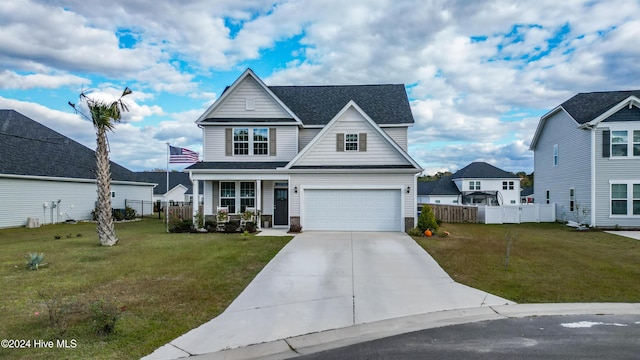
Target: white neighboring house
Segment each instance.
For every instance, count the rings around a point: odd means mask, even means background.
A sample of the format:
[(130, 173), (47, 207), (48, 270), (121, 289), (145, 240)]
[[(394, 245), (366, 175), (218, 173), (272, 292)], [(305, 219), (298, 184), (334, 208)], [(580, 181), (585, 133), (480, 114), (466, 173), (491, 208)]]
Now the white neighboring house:
[[(189, 174), (182, 172), (177, 172), (173, 171), (169, 172), (169, 191), (166, 191), (167, 187), (167, 172), (153, 171), (155, 172), (137, 172), (137, 178), (141, 181), (153, 183), (157, 184), (153, 193), (153, 202), (161, 201), (162, 202), (168, 201), (172, 203), (180, 205), (185, 204), (191, 204), (193, 201), (193, 194), (192, 183), (189, 178)], [(203, 198), (202, 194), (199, 195), (199, 203), (202, 204)]]
[(488, 205), (492, 206), (503, 205), (520, 205), (520, 180), (517, 175), (507, 172), (485, 162), (473, 162), (450, 176), (446, 176), (436, 181), (418, 183), (418, 191), (419, 203), (477, 205)]
[[(67, 220), (83, 220), (91, 218), (91, 212), (95, 207), (97, 199), (95, 174), (96, 164), (94, 151), (13, 110), (0, 110), (0, 198), (2, 202), (0, 209), (0, 228), (25, 226), (28, 218), (37, 219), (38, 224), (47, 224), (63, 222)], [(117, 209), (125, 207), (125, 200), (151, 201), (154, 184), (137, 181), (134, 173), (119, 165), (111, 162), (112, 182), (112, 208)], [(147, 207), (144, 214), (152, 214), (152, 207)]]
[[(193, 181), (194, 196), (204, 193), (204, 215), (214, 215), (219, 207), (227, 207), (232, 214), (239, 214), (247, 208), (254, 208), (261, 213), (261, 220), (277, 227), (299, 225), (305, 230), (341, 230), (404, 231), (413, 227), (416, 219), (416, 177), (423, 169), (407, 154), (407, 130), (414, 122), (404, 85), (267, 86), (251, 69), (247, 69), (195, 122), (203, 131), (203, 160), (185, 169)], [(203, 181), (202, 190), (196, 180)]]

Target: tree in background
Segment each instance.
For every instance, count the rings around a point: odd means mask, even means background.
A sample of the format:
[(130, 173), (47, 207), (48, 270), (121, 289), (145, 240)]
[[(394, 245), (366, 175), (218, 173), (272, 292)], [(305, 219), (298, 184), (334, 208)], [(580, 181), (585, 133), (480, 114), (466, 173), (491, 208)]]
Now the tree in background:
[(107, 132), (112, 131), (114, 127), (121, 119), (122, 112), (129, 110), (122, 97), (133, 93), (127, 86), (120, 97), (111, 103), (90, 98), (84, 91), (80, 95), (80, 99), (85, 102), (89, 109), (90, 113), (90, 118), (77, 109), (76, 104), (69, 102), (70, 106), (84, 117), (92, 121), (96, 132), (97, 145), (95, 153), (97, 170), (96, 175), (98, 195), (97, 216), (97, 232), (101, 246), (114, 246), (119, 241), (116, 237), (112, 214), (111, 199), (111, 176)]

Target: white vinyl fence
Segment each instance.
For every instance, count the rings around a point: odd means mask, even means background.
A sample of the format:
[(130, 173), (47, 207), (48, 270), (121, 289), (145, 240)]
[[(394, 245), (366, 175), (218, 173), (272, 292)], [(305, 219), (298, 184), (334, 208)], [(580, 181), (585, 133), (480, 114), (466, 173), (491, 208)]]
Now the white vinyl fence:
[(514, 205), (492, 206), (478, 206), (478, 222), (488, 224), (518, 223), (533, 222), (556, 222), (555, 203), (550, 204), (530, 204)]

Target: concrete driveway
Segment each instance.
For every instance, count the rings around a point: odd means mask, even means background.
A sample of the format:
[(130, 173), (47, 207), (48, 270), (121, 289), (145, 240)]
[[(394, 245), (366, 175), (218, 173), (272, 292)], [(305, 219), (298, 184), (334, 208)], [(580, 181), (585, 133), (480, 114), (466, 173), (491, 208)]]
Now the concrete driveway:
[(355, 232), (303, 232), (287, 244), (221, 315), (161, 347), (144, 359), (172, 359), (276, 340), (294, 336), (416, 314), (447, 310), (507, 304), (513, 304), (507, 300), (454, 282), (428, 254), (404, 233)]

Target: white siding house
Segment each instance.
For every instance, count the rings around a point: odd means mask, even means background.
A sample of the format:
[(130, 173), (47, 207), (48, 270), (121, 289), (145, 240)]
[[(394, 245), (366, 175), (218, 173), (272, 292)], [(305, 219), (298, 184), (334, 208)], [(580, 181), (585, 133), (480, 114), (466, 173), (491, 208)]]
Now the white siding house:
[(559, 219), (576, 221), (604, 228), (619, 227), (640, 229), (640, 90), (620, 91), (581, 93), (576, 95), (541, 117), (530, 147), (534, 152), (534, 195), (536, 203), (556, 203), (556, 211)]
[[(62, 222), (69, 220), (83, 220), (91, 218), (91, 211), (95, 208), (97, 199), (95, 173), (95, 155), (93, 151), (74, 141), (12, 110), (0, 110), (0, 196), (2, 203), (0, 210), (0, 228), (25, 226), (29, 217), (41, 224), (48, 224)], [(112, 162), (111, 166), (112, 176), (112, 205), (113, 209), (124, 208), (126, 200), (151, 201), (154, 184), (138, 181), (132, 172)], [(149, 215), (152, 210), (149, 206), (144, 213)]]
[(414, 226), (416, 213), (416, 177), (422, 169), (407, 153), (407, 129), (414, 123), (404, 85), (296, 86), (267, 86), (252, 70), (247, 69), (196, 122), (203, 130), (204, 160), (185, 169), (192, 180), (203, 182), (205, 216), (215, 214), (219, 207), (226, 208), (232, 213), (237, 214), (254, 207), (261, 215), (262, 225), (285, 227), (298, 225), (311, 230), (370, 230), (403, 231)]
[(446, 176), (436, 181), (419, 183), (418, 195), (422, 203), (474, 205), (488, 205), (492, 206), (503, 205), (518, 205), (520, 201), (520, 180), (517, 175), (507, 172), (485, 162), (473, 162), (450, 176)]

